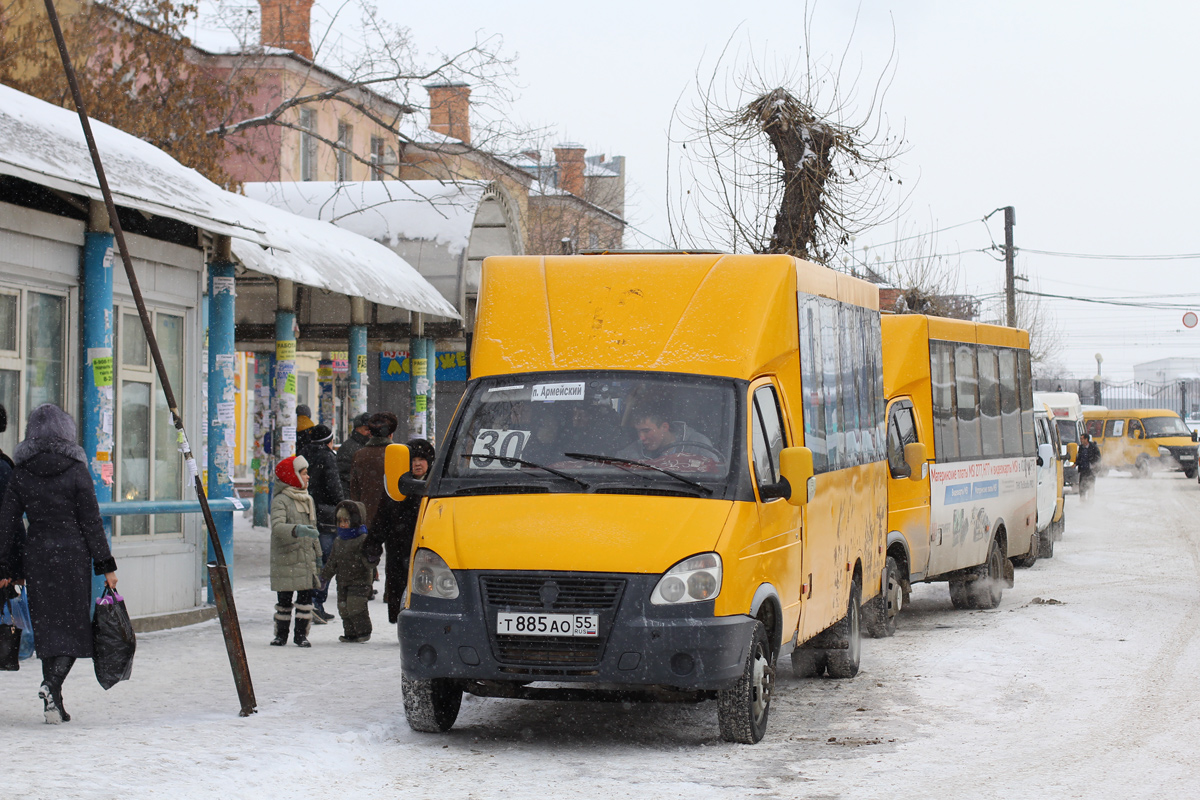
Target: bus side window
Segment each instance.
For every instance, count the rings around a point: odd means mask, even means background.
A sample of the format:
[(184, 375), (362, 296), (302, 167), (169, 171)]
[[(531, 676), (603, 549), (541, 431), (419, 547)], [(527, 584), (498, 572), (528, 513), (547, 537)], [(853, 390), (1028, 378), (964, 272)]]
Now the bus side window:
[(1128, 430), (1128, 437), (1138, 439), (1144, 438), (1144, 430), (1139, 419), (1133, 419), (1129, 421)]
[(760, 487), (769, 484), (773, 484), (779, 482), (779, 463), (780, 455), (786, 444), (784, 436), (780, 411), (773, 386), (763, 386), (754, 391), (752, 430), (752, 451), (755, 467), (757, 482)]
[(1091, 438), (1103, 437), (1104, 422), (1098, 419), (1086, 420), (1086, 431)]
[(1105, 438), (1121, 437), (1124, 433), (1125, 421), (1121, 419), (1112, 419), (1107, 422), (1104, 434)]
[(891, 476), (897, 479), (910, 477), (910, 469), (904, 457), (904, 449), (907, 444), (918, 442), (912, 407), (906, 404), (897, 403), (892, 408), (888, 425), (888, 459)]

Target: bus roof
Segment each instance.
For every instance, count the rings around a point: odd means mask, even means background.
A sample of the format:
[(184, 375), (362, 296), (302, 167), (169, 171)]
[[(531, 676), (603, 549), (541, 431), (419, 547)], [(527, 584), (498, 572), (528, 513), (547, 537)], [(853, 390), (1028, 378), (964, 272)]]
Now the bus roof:
[(928, 384), (930, 364), (929, 340), (971, 343), (1028, 349), (1028, 331), (983, 323), (915, 314), (886, 314), (882, 317), (885, 395), (890, 398), (902, 394), (910, 394), (917, 390), (917, 386)]
[(772, 363), (797, 351), (797, 289), (878, 310), (878, 289), (872, 284), (785, 255), (655, 254), (610, 254), (590, 256), (507, 256), (486, 258), (482, 269), (479, 306), (471, 362), (473, 376), (567, 369), (618, 369), (681, 372), (748, 379), (769, 370)]

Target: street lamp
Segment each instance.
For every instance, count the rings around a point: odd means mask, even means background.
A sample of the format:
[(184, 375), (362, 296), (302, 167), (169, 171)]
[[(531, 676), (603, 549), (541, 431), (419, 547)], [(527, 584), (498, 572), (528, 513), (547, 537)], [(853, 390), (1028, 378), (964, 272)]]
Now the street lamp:
[(1096, 352), (1095, 357), (1097, 365), (1097, 372), (1094, 378), (1094, 400), (1096, 405), (1102, 405), (1102, 365), (1103, 359), (1102, 354)]

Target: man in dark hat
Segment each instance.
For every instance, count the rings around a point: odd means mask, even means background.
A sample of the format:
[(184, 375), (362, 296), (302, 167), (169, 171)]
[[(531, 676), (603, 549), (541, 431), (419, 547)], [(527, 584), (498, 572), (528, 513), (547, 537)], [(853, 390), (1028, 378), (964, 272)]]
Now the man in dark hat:
[[(328, 560), (337, 536), (336, 508), (347, 497), (340, 479), (336, 459), (332, 449), (333, 434), (328, 426), (317, 424), (307, 430), (308, 440), (299, 452), (308, 462), (309, 477), (308, 492), (314, 501), (323, 560)], [(323, 604), (327, 598), (327, 588), (314, 593), (313, 600), (314, 604), (313, 621), (317, 624), (325, 624), (334, 616), (324, 610)]]
[(340, 445), (337, 452), (337, 460), (340, 479), (344, 487), (349, 487), (351, 470), (353, 465), (354, 456), (366, 443), (370, 437), (370, 430), (367, 423), (371, 415), (365, 412), (356, 416), (352, 421), (352, 432)]

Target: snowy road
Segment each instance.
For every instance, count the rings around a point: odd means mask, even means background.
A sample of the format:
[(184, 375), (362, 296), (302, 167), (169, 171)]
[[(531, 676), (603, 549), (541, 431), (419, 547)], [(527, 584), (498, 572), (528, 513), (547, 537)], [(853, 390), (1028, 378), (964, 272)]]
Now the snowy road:
[(6, 794), (13, 797), (404, 797), (705, 798), (1042, 797), (1192, 797), (1200, 795), (1200, 513), (1200, 485), (1173, 475), (1140, 482), (1119, 475), (1099, 481), (1097, 502), (1084, 508), (1070, 496), (1066, 533), (1053, 559), (1020, 571), (997, 611), (955, 612), (944, 584), (918, 586), (894, 639), (865, 641), (861, 673), (854, 681), (796, 680), (783, 668), (766, 739), (754, 747), (720, 742), (713, 702), (695, 706), (578, 704), (466, 699), (456, 727), (447, 736), (416, 735), (407, 728), (399, 697), (398, 646), (380, 603), (372, 603), (377, 635), (367, 646), (338, 645), (339, 623), (315, 628), (312, 650), (268, 647), (272, 597), (267, 589), (264, 532), (238, 528), (238, 600), (261, 712), (241, 720), (217, 623), (141, 636), (133, 680), (103, 693), (82, 661), (65, 686), (66, 704), (76, 721), (57, 727), (41, 724), (37, 662), (0, 676), (0, 746)]

